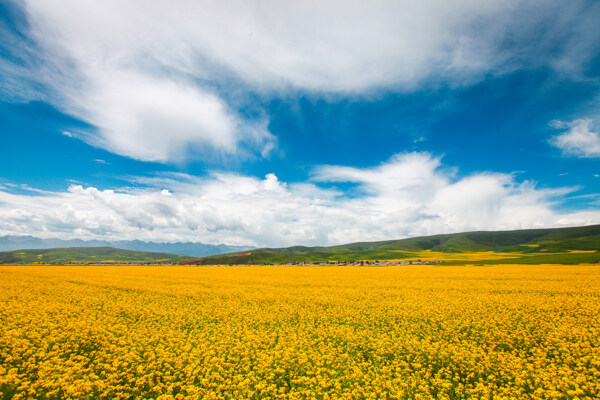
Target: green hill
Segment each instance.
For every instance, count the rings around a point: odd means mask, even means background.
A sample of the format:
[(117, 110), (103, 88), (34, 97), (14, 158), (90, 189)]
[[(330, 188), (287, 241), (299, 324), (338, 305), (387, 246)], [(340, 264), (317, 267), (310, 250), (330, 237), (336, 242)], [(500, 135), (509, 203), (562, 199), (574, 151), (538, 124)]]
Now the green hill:
[(530, 264), (547, 263), (591, 263), (600, 262), (600, 225), (580, 227), (489, 232), (485, 231), (438, 235), (397, 240), (374, 242), (363, 242), (327, 247), (311, 247), (297, 246), (285, 248), (266, 248), (230, 254), (206, 257), (185, 262), (189, 264), (219, 265), (226, 264), (265, 264), (306, 263), (391, 260), (432, 259), (443, 260), (445, 264), (485, 264), (512, 263)]
[(55, 264), (118, 263), (178, 263), (190, 259), (190, 257), (163, 253), (143, 252), (126, 250), (109, 247), (71, 247), (69, 248), (39, 249), (28, 249), (4, 252), (0, 252), (0, 264)]

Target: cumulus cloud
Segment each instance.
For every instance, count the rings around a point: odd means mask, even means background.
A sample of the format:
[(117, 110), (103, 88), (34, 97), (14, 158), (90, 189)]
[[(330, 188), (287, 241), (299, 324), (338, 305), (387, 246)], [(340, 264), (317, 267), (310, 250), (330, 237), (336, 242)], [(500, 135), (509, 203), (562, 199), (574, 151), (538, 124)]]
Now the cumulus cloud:
[[(457, 179), (451, 169), (443, 167), (439, 158), (425, 153), (411, 153), (398, 155), (382, 165), (370, 168), (353, 168), (337, 166), (324, 166), (317, 169), (310, 182), (292, 183), (281, 182), (273, 173), (262, 178), (226, 173), (214, 173), (202, 178), (181, 174), (165, 174), (160, 176), (135, 178), (135, 189), (105, 190), (73, 184), (66, 192), (35, 194), (14, 194), (7, 188), (0, 190), (0, 234), (28, 234), (44, 237), (164, 240), (168, 241), (183, 240), (258, 246), (315, 245), (331, 245), (355, 241), (382, 240), (412, 236), (473, 230), (495, 230), (582, 225), (600, 222), (600, 211), (558, 212), (553, 207), (576, 188), (539, 189), (531, 182), (517, 182), (511, 174), (481, 173)], [(360, 188), (360, 195), (352, 195), (330, 186), (342, 182), (352, 182)]]
[[(62, 110), (97, 127), (95, 131), (77, 134), (80, 138), (120, 154), (146, 161), (173, 162), (192, 152), (208, 158), (215, 151), (223, 156), (253, 153), (265, 156), (277, 145), (274, 137), (267, 131), (268, 119), (250, 120), (236, 112), (248, 91), (271, 97), (296, 91), (317, 95), (370, 93), (378, 89), (408, 91), (430, 84), (466, 85), (490, 73), (497, 74), (524, 67), (550, 66), (558, 70), (575, 71), (592, 55), (591, 46), (598, 39), (597, 20), (599, 9), (584, 1), (528, 2), (499, 0), (359, 1), (305, 1), (298, 3), (275, 1), (117, 1), (85, 2), (74, 0), (61, 0), (60, 5), (43, 0), (24, 0), (23, 8), (29, 26), (24, 31), (30, 41), (16, 45), (18, 35), (10, 34), (10, 49), (18, 48), (25, 70), (3, 60), (0, 66), (8, 84), (4, 91), (14, 97), (19, 93), (34, 98), (36, 80), (50, 91), (42, 96)], [(15, 87), (28, 82), (27, 90)]]
[(141, 160), (165, 162), (182, 158), (194, 147), (208, 146), (226, 153), (235, 152), (238, 141), (239, 130), (237, 117), (231, 113), (221, 99), (216, 96), (193, 87), (167, 80), (153, 80), (139, 74), (121, 72), (119, 77), (102, 79), (97, 88), (85, 94), (81, 106), (83, 117), (98, 128), (100, 135), (90, 138), (91, 141), (113, 152)]
[(563, 154), (573, 156), (584, 158), (591, 158), (600, 157), (600, 134), (593, 130), (593, 121), (590, 119), (578, 119), (571, 122), (553, 121), (552, 125), (556, 128), (566, 130), (565, 132), (552, 138), (550, 143), (562, 150)]

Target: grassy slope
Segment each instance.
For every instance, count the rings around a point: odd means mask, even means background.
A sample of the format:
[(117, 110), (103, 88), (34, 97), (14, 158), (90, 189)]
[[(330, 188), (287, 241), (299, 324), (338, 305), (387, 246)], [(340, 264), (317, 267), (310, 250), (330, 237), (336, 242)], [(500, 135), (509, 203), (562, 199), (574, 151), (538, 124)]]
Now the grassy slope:
[(148, 263), (175, 262), (180, 262), (191, 258), (189, 257), (163, 253), (140, 252), (107, 247), (74, 247), (72, 248), (38, 249), (32, 250), (20, 250), (5, 252), (0, 252), (0, 264), (29, 264), (40, 263), (55, 264), (78, 263)]
[[(450, 255), (454, 254), (486, 252), (511, 253), (510, 257), (502, 258), (498, 260), (477, 260), (476, 255), (467, 263), (472, 264), (522, 263), (527, 264), (552, 263), (591, 263), (600, 261), (600, 225), (582, 227), (490, 232), (471, 232), (440, 235), (379, 242), (365, 242), (329, 247), (308, 247), (298, 246), (274, 249), (270, 248), (253, 250), (249, 252), (236, 253), (202, 258), (201, 264), (271, 264), (301, 262), (316, 262), (362, 260), (391, 260), (417, 258), (423, 255), (425, 251), (440, 252)], [(464, 264), (465, 261), (447, 261), (447, 264)], [(572, 251), (594, 251), (590, 253), (569, 253)]]

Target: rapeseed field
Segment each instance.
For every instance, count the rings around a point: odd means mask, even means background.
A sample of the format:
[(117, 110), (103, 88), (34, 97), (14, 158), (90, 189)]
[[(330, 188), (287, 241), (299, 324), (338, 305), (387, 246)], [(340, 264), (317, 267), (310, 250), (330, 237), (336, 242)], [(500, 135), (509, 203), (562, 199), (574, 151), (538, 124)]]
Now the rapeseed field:
[(0, 392), (3, 399), (297, 399), (600, 399), (600, 265), (556, 266), (508, 265), (485, 267), (449, 267), (422, 265), (387, 267), (216, 267), (0, 266)]

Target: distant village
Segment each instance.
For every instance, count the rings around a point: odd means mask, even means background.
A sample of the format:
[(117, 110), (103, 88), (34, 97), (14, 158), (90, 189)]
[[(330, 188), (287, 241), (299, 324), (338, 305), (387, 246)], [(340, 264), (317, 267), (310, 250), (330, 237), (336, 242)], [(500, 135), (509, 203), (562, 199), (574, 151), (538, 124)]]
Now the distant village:
[(417, 265), (441, 263), (444, 261), (438, 260), (429, 260), (425, 261), (421, 260), (393, 261), (383, 261), (375, 260), (373, 261), (359, 261), (337, 262), (299, 262), (293, 263), (273, 264), (271, 265), (292, 266), (388, 266), (411, 265)]
[(302, 262), (280, 263), (267, 263), (245, 264), (238, 263), (218, 264), (209, 264), (196, 263), (192, 262), (196, 260), (181, 263), (180, 265), (196, 266), (224, 265), (232, 266), (239, 265), (262, 265), (269, 266), (267, 265), (278, 266), (390, 266), (413, 265), (435, 264), (444, 262), (441, 260), (418, 260), (396, 261), (381, 261), (377, 260), (371, 261), (351, 261), (329, 262)]

